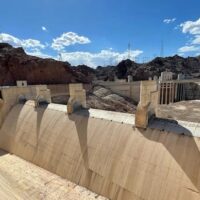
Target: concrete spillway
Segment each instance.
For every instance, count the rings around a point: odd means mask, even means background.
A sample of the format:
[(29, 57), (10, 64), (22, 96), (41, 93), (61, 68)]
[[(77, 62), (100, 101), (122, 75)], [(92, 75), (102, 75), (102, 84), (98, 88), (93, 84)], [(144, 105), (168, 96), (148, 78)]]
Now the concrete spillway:
[(137, 199), (150, 200), (193, 200), (200, 199), (200, 139), (195, 137), (191, 137), (151, 128), (144, 130), (135, 129), (130, 123), (121, 123), (94, 117), (90, 117), (90, 113), (86, 111), (67, 115), (65, 111), (65, 106), (55, 107), (52, 106), (35, 108), (29, 101), (26, 105), (17, 105), (10, 111), (3, 124), (0, 133), (0, 148), (12, 153), (16, 155), (75, 183), (86, 187), (95, 192), (111, 199), (124, 200), (133, 200)]

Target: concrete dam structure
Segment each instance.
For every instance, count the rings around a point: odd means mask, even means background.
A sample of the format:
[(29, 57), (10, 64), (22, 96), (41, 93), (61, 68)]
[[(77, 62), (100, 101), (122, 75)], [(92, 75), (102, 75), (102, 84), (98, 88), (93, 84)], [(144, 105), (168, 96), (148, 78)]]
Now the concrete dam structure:
[(36, 106), (34, 100), (29, 100), (24, 103), (18, 103), (13, 106), (3, 120), (0, 131), (0, 149), (11, 153), (25, 160), (77, 184), (83, 186), (96, 193), (114, 200), (195, 200), (200, 199), (200, 141), (199, 137), (200, 131), (200, 123), (177, 122), (161, 119), (155, 119), (149, 122), (147, 129), (136, 128), (134, 122), (135, 115), (130, 114), (91, 109), (85, 109), (77, 110), (71, 114), (67, 114), (67, 106), (49, 103)]
[(133, 128), (131, 124), (116, 122), (104, 119), (90, 117), (87, 111), (68, 116), (64, 106), (57, 107), (52, 105), (35, 109), (32, 102), (27, 102), (25, 105), (21, 104), (16, 105), (7, 116), (0, 133), (0, 148), (5, 150), (71, 181), (86, 187), (95, 192), (111, 199), (127, 200), (132, 199), (187, 199), (199, 199), (200, 179), (199, 175), (200, 157), (199, 149), (200, 145), (199, 138), (191, 137), (166, 131), (150, 128), (145, 131)]

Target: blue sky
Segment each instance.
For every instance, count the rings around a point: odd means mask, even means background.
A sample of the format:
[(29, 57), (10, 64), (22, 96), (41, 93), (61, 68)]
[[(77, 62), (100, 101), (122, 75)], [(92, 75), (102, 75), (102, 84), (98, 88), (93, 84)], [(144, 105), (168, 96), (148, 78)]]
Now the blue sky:
[(129, 56), (127, 50), (129, 41), (131, 45), (131, 58), (139, 62), (146, 61), (161, 55), (161, 44), (163, 40), (164, 52), (162, 53), (166, 56), (177, 54), (184, 56), (194, 56), (200, 54), (200, 1), (194, 0), (187, 1), (179, 0), (153, 0), (149, 1), (139, 0), (81, 0), (16, 0), (1, 0), (0, 25), (0, 41), (9, 43), (15, 46), (21, 46), (30, 54), (42, 57), (50, 57), (70, 61), (73, 65), (82, 64), (87, 64), (93, 67), (100, 65), (115, 64), (122, 59), (126, 59)]

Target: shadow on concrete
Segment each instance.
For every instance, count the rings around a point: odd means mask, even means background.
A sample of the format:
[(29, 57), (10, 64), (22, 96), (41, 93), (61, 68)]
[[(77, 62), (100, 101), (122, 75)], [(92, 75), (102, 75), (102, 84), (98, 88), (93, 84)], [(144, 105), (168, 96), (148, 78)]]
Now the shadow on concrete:
[(39, 141), (40, 132), (42, 119), (45, 111), (47, 109), (48, 105), (47, 103), (40, 103), (36, 108), (35, 106), (35, 110), (37, 113), (37, 123), (36, 138), (36, 149), (38, 149)]
[(84, 108), (77, 110), (76, 112), (70, 115), (69, 114), (69, 119), (75, 122), (75, 124), (78, 136), (81, 152), (84, 165), (85, 171), (85, 181), (86, 186), (89, 184), (92, 174), (91, 170), (89, 168), (88, 148), (88, 133), (87, 129), (88, 127), (89, 111), (86, 109), (82, 109)]
[(82, 156), (84, 163), (85, 167), (88, 168), (88, 155), (87, 136), (87, 131), (88, 123), (89, 113), (87, 109), (80, 109), (82, 110), (78, 110), (74, 113), (70, 115), (69, 114), (69, 119), (75, 122), (76, 129), (78, 134), (79, 142), (81, 150)]
[(5, 155), (9, 153), (1, 149), (0, 150), (0, 156), (4, 156)]
[[(143, 136), (152, 141), (156, 142), (160, 142), (164, 145), (167, 150), (176, 161), (181, 168), (185, 173), (185, 174), (190, 180), (197, 189), (199, 191), (194, 191), (198, 193), (199, 193), (200, 189), (199, 180), (200, 154), (199, 149), (192, 134), (189, 130), (182, 126), (175, 120), (171, 120), (159, 118), (154, 118), (156, 119), (151, 120), (147, 129), (146, 130), (142, 129), (138, 129)], [(151, 129), (160, 131), (160, 134), (168, 134), (168, 136), (170, 136), (169, 134), (175, 134), (179, 136), (177, 137), (171, 137), (172, 140), (170, 140), (170, 137), (167, 138), (163, 140), (159, 140), (160, 135), (158, 133), (158, 137), (152, 137), (153, 133), (149, 131)]]

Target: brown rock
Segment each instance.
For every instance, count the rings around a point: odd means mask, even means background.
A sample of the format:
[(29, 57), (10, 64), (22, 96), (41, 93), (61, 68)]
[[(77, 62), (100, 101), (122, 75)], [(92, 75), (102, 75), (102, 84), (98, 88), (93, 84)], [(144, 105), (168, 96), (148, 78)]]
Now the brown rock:
[(44, 59), (33, 56), (27, 55), (22, 48), (14, 48), (10, 45), (5, 43), (1, 43), (0, 46), (0, 85), (15, 85), (17, 80), (27, 80), (28, 84), (63, 84), (73, 82), (81, 82), (86, 83), (90, 81), (85, 76), (81, 74), (81, 72), (77, 73), (76, 70), (71, 69), (69, 64), (64, 62), (57, 61), (52, 59)]

